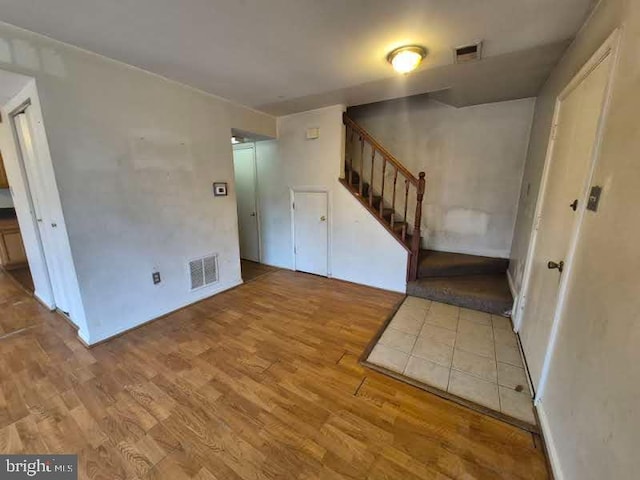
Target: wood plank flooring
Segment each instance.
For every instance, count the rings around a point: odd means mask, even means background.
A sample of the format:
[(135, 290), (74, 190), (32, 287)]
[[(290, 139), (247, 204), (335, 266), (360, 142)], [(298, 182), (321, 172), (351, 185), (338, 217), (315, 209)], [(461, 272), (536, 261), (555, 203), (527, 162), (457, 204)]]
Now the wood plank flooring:
[(247, 260), (241, 259), (241, 267), (242, 277), (245, 282), (253, 280), (261, 276), (278, 270), (278, 268), (271, 266)]
[(80, 479), (200, 479), (332, 479), (355, 478), (380, 479), (530, 479), (547, 478), (542, 451), (531, 434), (359, 366), (357, 359), (401, 296), (360, 286), (287, 271), (277, 271), (88, 350), (83, 347), (63, 319), (45, 310), (0, 273), (1, 328), (30, 327), (0, 339), (0, 453), (79, 453)]
[(9, 275), (23, 288), (30, 293), (34, 293), (34, 285), (30, 270), (28, 266), (24, 266), (19, 268), (10, 270), (5, 272)]

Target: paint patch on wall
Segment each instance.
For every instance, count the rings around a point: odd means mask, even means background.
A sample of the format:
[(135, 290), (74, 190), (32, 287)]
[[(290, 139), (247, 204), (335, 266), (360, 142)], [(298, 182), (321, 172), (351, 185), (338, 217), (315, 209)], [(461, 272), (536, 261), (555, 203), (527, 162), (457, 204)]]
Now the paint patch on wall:
[(13, 62), (13, 59), (10, 46), (8, 41), (3, 38), (0, 38), (0, 62), (9, 64)]
[(40, 58), (37, 49), (28, 42), (20, 39), (15, 39), (12, 41), (16, 64), (28, 69), (36, 71), (40, 71)]
[(476, 210), (461, 208), (448, 209), (444, 216), (443, 225), (443, 230), (452, 233), (464, 235), (483, 235), (487, 234), (490, 217), (486, 212)]

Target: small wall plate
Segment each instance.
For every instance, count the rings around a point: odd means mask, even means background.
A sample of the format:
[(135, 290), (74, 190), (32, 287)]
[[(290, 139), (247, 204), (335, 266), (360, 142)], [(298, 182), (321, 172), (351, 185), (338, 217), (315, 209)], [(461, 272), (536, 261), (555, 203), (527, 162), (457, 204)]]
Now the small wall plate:
[(226, 196), (228, 195), (227, 188), (227, 183), (225, 182), (214, 182), (213, 185), (214, 196), (218, 197), (221, 196)]

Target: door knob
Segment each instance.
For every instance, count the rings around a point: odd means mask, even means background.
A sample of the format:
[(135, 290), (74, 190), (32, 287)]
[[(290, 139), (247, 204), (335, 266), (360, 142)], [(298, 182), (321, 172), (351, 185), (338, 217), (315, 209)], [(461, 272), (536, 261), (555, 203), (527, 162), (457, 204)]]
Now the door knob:
[(569, 205), (571, 209), (575, 212), (577, 209), (578, 205), (578, 201), (577, 199)]
[(325, 216), (321, 216), (320, 219), (320, 220), (324, 222), (325, 220), (326, 222), (326, 218)]
[(255, 211), (254, 213), (253, 211), (250, 215), (250, 216), (255, 217), (256, 215)]
[(547, 265), (548, 269), (556, 269), (560, 272), (562, 272), (564, 267), (564, 261), (561, 261), (557, 263), (552, 261), (549, 261)]

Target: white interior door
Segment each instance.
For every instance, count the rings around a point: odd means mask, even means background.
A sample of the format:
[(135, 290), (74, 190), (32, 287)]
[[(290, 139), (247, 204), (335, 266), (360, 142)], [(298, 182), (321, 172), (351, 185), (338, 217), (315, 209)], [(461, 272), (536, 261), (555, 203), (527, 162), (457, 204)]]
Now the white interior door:
[(294, 192), (294, 241), (295, 270), (324, 276), (328, 276), (328, 200), (326, 192)]
[(546, 177), (531, 264), (530, 277), (528, 281), (521, 327), (519, 332), (533, 384), (537, 388), (541, 379), (545, 359), (558, 303), (562, 275), (566, 275), (566, 269), (553, 266), (567, 261), (576, 237), (579, 220), (586, 205), (589, 178), (596, 147), (600, 118), (604, 103), (612, 60), (609, 55), (601, 62), (565, 96), (559, 101), (555, 136)]
[(257, 203), (256, 194), (256, 173), (255, 150), (253, 145), (247, 145), (239, 148), (235, 148), (233, 152), (238, 215), (240, 250), (240, 256), (244, 259), (259, 262), (260, 258)]
[(67, 314), (70, 310), (65, 289), (64, 270), (60, 253), (61, 249), (60, 239), (57, 233), (58, 225), (56, 220), (47, 207), (46, 197), (48, 190), (48, 186), (45, 181), (46, 175), (36, 150), (32, 132), (32, 120), (30, 114), (31, 107), (27, 107), (23, 112), (14, 116), (19, 146), (32, 204), (32, 213), (35, 218), (46, 266), (52, 289), (56, 307)]

